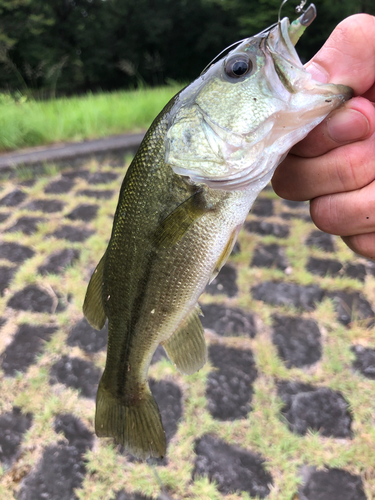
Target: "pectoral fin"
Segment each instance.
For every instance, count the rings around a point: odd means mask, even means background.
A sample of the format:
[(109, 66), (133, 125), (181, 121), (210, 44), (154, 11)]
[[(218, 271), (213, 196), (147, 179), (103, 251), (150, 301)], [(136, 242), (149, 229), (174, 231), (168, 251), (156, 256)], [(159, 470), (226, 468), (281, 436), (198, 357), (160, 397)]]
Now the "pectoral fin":
[(106, 316), (103, 305), (102, 294), (103, 276), (105, 257), (106, 254), (104, 254), (97, 266), (91, 278), (87, 289), (83, 307), (83, 312), (87, 320), (92, 327), (101, 330), (105, 324)]
[(181, 204), (161, 222), (155, 234), (155, 245), (162, 248), (167, 248), (176, 244), (193, 225), (200, 218), (211, 209), (207, 204), (205, 198), (203, 190), (199, 190)]
[(207, 350), (204, 338), (204, 330), (198, 315), (202, 313), (197, 305), (187, 318), (183, 324), (171, 337), (163, 346), (171, 360), (182, 374), (191, 374), (203, 367), (207, 359)]

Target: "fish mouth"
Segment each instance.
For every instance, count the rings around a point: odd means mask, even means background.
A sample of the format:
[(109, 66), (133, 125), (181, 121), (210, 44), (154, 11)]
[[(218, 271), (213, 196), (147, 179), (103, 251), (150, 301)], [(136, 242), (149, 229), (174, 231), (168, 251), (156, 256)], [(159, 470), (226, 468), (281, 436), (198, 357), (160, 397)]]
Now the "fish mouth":
[(265, 53), (270, 55), (273, 61), (275, 70), (282, 84), (290, 94), (295, 94), (303, 89), (305, 93), (312, 95), (320, 94), (328, 104), (334, 100), (340, 100), (343, 102), (350, 99), (353, 95), (353, 90), (349, 87), (344, 85), (330, 84), (323, 84), (313, 80), (311, 75), (306, 71), (295, 49), (295, 45), (307, 26), (314, 20), (315, 16), (311, 14), (311, 6), (315, 15), (315, 6), (312, 4), (303, 15), (291, 24), (288, 18), (283, 18), (268, 34), (264, 40), (263, 49)]

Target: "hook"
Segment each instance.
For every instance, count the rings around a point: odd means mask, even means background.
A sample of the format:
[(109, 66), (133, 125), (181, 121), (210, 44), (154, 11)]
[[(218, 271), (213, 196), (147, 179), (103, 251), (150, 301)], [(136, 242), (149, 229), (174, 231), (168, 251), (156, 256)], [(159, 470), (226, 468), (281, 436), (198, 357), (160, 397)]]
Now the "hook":
[(296, 13), (300, 13), (303, 12), (303, 9), (307, 1), (308, 0), (301, 0), (300, 4), (295, 8)]

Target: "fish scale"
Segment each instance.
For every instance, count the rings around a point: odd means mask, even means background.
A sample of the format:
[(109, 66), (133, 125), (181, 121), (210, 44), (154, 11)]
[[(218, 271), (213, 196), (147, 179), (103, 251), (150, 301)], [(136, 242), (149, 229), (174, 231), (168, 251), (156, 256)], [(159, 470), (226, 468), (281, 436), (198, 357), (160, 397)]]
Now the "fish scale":
[[(158, 408), (148, 386), (147, 373), (152, 356), (159, 344), (163, 345), (168, 355), (180, 372), (190, 374), (202, 367), (207, 357), (203, 328), (199, 318), (200, 311), (197, 302), (206, 285), (220, 270), (231, 252), (238, 233), (256, 197), (272, 176), (273, 171), (291, 146), (303, 137), (332, 110), (351, 96), (350, 89), (344, 86), (314, 82), (304, 69), (289, 39), (287, 19), (283, 19), (275, 28), (244, 41), (227, 56), (213, 64), (203, 75), (173, 98), (155, 120), (146, 135), (123, 181), (109, 244), (89, 283), (84, 305), (84, 312), (92, 327), (101, 328), (108, 317), (109, 327), (106, 366), (98, 388), (95, 425), (97, 436), (113, 437), (130, 452), (141, 458), (166, 455), (166, 440)], [(299, 23), (293, 25), (293, 36), (297, 39)], [(222, 104), (217, 98), (220, 91)]]

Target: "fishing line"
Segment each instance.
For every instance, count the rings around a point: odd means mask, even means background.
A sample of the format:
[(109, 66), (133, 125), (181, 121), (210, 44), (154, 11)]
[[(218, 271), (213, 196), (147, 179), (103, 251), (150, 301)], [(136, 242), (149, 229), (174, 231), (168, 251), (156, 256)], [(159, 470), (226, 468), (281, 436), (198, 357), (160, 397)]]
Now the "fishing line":
[(281, 12), (282, 8), (284, 5), (288, 0), (283, 0), (280, 6), (278, 13), (278, 23), (276, 24), (280, 24), (281, 18), (280, 20), (281, 16)]
[[(239, 41), (235, 42), (223, 50), (205, 67), (201, 73), (202, 76), (209, 68), (213, 64), (225, 53), (232, 48), (238, 46), (243, 42), (248, 39), (246, 38)], [(271, 25), (260, 32), (253, 37), (261, 36), (266, 33), (273, 29), (276, 25), (280, 24), (281, 12), (283, 5), (289, 0), (283, 0), (280, 6), (278, 13), (278, 22)], [(303, 9), (308, 0), (301, 0), (300, 4), (295, 8), (296, 13), (304, 12)]]
[(206, 66), (201, 73), (202, 76), (214, 62), (215, 63), (221, 55), (222, 55), (228, 50), (240, 44), (247, 39), (244, 39), (236, 42), (235, 42), (223, 50)]
[[(200, 75), (202, 76), (209, 68), (213, 64), (225, 53), (232, 48), (238, 46), (243, 42), (248, 39), (246, 38), (239, 41), (235, 42), (220, 52), (203, 70)], [(280, 23), (281, 13), (282, 8), (288, 0), (283, 0), (280, 6), (278, 13), (278, 22), (271, 25), (260, 32), (253, 37), (261, 36), (265, 34), (271, 30)], [(297, 13), (305, 12), (304, 7), (308, 0), (301, 0), (300, 4), (294, 8)], [(311, 8), (309, 7), (306, 12)]]
[[(220, 52), (204, 69), (201, 73), (200, 75), (203, 75), (209, 68), (209, 67), (213, 64), (227, 51), (232, 48), (239, 45), (243, 42), (249, 39), (247, 38), (246, 38), (239, 41), (235, 42)], [(257, 34), (253, 36), (255, 37), (253, 38), (258, 37), (268, 32), (275, 27), (278, 23), (274, 23)], [(282, 3), (284, 3), (288, 0), (284, 0), (284, 2)]]
[(162, 494), (160, 497), (161, 500), (174, 500), (167, 492), (163, 483), (156, 469), (154, 459), (150, 458), (146, 459), (147, 464), (149, 465), (153, 473), (155, 478), (159, 485)]
[[(295, 8), (295, 12), (297, 13), (306, 12), (303, 10), (307, 2), (307, 0), (301, 0), (299, 6), (298, 4)], [(288, 0), (283, 0), (280, 6), (278, 13), (278, 24), (280, 23), (281, 13), (282, 8)]]

